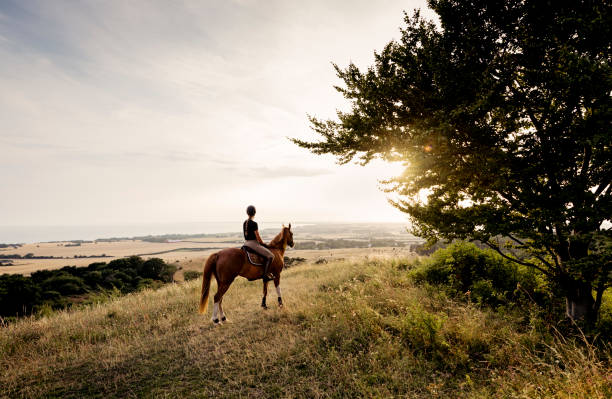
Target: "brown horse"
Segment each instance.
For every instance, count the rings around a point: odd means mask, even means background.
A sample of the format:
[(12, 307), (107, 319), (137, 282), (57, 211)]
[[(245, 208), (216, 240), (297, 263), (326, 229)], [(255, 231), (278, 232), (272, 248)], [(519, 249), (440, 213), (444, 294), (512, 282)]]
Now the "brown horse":
[[(205, 313), (207, 309), (211, 276), (214, 275), (217, 282), (217, 291), (215, 295), (212, 316), (212, 321), (216, 324), (227, 320), (222, 307), (222, 299), (231, 284), (237, 276), (245, 277), (250, 281), (262, 278), (264, 268), (255, 266), (249, 262), (244, 251), (238, 248), (227, 248), (210, 255), (204, 266), (202, 288), (199, 309), (200, 314)], [(280, 274), (284, 265), (284, 255), (287, 245), (294, 247), (293, 234), (291, 230), (291, 224), (287, 227), (283, 226), (281, 232), (267, 245), (274, 255), (269, 271), (274, 275), (274, 282), (278, 296), (279, 307), (283, 306), (281, 297), (280, 280)], [(267, 280), (263, 284), (263, 297), (261, 306), (266, 310)]]

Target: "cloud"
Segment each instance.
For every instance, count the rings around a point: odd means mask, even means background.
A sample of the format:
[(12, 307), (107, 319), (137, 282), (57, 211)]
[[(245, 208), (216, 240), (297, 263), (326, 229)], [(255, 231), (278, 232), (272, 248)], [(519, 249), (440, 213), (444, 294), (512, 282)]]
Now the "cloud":
[[(131, 219), (135, 210), (154, 221), (157, 215), (171, 212), (164, 207), (167, 199), (186, 212), (204, 208), (216, 217), (230, 217), (229, 198), (242, 198), (251, 188), (241, 182), (256, 180), (264, 202), (272, 189), (294, 184), (295, 206), (310, 207), (304, 193), (332, 190), (326, 198), (330, 213), (347, 203), (341, 173), (329, 158), (315, 156), (289, 142), (286, 137), (312, 138), (306, 114), (332, 118), (344, 99), (331, 87), (337, 82), (331, 61), (344, 65), (351, 60), (360, 65), (371, 63), (373, 51), (398, 34), (403, 10), (424, 5), (398, 0), (375, 2), (360, 0), (330, 2), (322, 0), (303, 2), (238, 0), (232, 1), (156, 1), (150, 0), (92, 2), (4, 0), (0, 2), (0, 135), (0, 179), (10, 196), (0, 197), (0, 220), (8, 224), (33, 223), (43, 219), (55, 223), (86, 223), (97, 218)], [(41, 186), (52, 192), (44, 203), (37, 203)], [(208, 194), (210, 184), (215, 183), (214, 195)], [(245, 192), (233, 192), (238, 183)], [(90, 215), (88, 206), (96, 209), (95, 215)], [(372, 197), (379, 194), (373, 185)]]
[(256, 177), (275, 178), (298, 177), (312, 177), (330, 174), (333, 172), (327, 169), (305, 168), (286, 166), (280, 166), (278, 167), (255, 167), (247, 169), (249, 175)]

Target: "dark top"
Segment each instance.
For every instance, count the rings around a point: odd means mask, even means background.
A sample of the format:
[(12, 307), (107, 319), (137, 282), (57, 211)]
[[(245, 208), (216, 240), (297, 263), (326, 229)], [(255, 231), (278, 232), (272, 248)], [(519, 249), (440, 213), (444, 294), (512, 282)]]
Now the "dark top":
[(244, 222), (243, 227), (243, 231), (245, 239), (246, 240), (257, 240), (255, 233), (258, 229), (258, 226), (256, 222), (250, 219), (248, 219)]

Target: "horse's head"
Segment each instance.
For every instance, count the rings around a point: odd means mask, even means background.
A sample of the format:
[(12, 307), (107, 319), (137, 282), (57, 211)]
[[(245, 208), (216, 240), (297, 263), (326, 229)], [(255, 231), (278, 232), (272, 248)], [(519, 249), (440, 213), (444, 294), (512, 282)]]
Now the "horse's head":
[(291, 231), (291, 223), (287, 227), (283, 224), (281, 232), (270, 242), (269, 247), (280, 249), (281, 247), (284, 251), (287, 245), (291, 247), (294, 247), (293, 234)]
[(283, 227), (283, 235), (286, 239), (286, 243), (291, 247), (294, 247), (293, 234), (291, 230), (291, 223), (289, 223), (288, 227)]
[(289, 227), (287, 227), (287, 245), (289, 245), (292, 249), (293, 247), (293, 233), (291, 230), (291, 223), (289, 223)]

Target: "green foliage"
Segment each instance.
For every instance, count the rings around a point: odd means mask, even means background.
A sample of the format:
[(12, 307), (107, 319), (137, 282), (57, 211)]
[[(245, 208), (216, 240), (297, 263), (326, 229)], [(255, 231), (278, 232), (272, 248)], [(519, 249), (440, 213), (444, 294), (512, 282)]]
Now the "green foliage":
[(154, 288), (172, 281), (177, 266), (166, 264), (162, 259), (152, 258), (145, 261), (136, 255), (131, 257), (114, 260), (108, 263), (100, 262), (93, 263), (86, 267), (67, 266), (57, 270), (42, 270), (35, 272), (29, 277), (4, 274), (0, 276), (0, 316), (23, 316), (39, 311), (47, 312), (51, 309), (65, 308), (75, 301), (81, 301), (83, 297), (94, 296), (99, 293), (118, 291), (123, 294), (150, 287)]
[(524, 301), (536, 301), (541, 305), (545, 305), (548, 298), (546, 286), (533, 270), (507, 260), (492, 250), (481, 249), (472, 243), (459, 242), (450, 245), (446, 248), (437, 250), (433, 255), (422, 262), (410, 273), (414, 281), (446, 286), (452, 293), (464, 296), (479, 303), (493, 305), (507, 305)]
[(165, 282), (170, 282), (173, 280), (173, 276), (176, 271), (176, 266), (167, 264), (160, 258), (151, 258), (143, 263), (141, 269), (141, 275), (146, 278), (149, 278), (155, 280), (159, 280)]
[(186, 270), (183, 275), (185, 281), (188, 281), (200, 278), (202, 274), (202, 272), (200, 272), (192, 270)]
[[(374, 66), (362, 71), (352, 63), (345, 69), (335, 67), (345, 86), (336, 88), (352, 103), (350, 112), (338, 112), (337, 120), (311, 120), (313, 129), (323, 138), (320, 142), (293, 141), (317, 154), (333, 154), (343, 163), (356, 158), (365, 163), (377, 157), (406, 163), (406, 172), (389, 182), (388, 189), (402, 196), (394, 205), (409, 214), (415, 233), (430, 240), (477, 239), (518, 262), (540, 270), (556, 283), (567, 299), (567, 313), (573, 318), (595, 319), (601, 302), (597, 299), (611, 284), (612, 261), (609, 250), (595, 249), (595, 242), (612, 238), (612, 231), (600, 228), (612, 213), (612, 136), (609, 129), (612, 118), (612, 61), (609, 39), (612, 35), (612, 3), (601, 1), (580, 1), (574, 2), (429, 0), (429, 5), (439, 17), (439, 24), (423, 19), (418, 12), (406, 17), (400, 40), (390, 42), (375, 58)], [(509, 239), (499, 242), (499, 236)]]
[(41, 285), (43, 292), (51, 291), (52, 292), (56, 292), (63, 296), (77, 295), (86, 292), (87, 287), (84, 281), (79, 277), (72, 275), (65, 271), (60, 271), (59, 273), (55, 273), (52, 277), (44, 280)]
[(315, 241), (300, 241), (295, 244), (295, 250), (323, 250), (328, 249), (351, 248), (387, 247), (402, 247), (406, 245), (406, 243), (399, 240), (387, 239), (381, 239), (373, 238), (366, 240), (355, 240), (343, 239), (319, 239)]
[(608, 342), (612, 341), (612, 292), (608, 291), (603, 295), (603, 304), (601, 308), (600, 316), (597, 322), (595, 330), (600, 336), (604, 338), (608, 338)]
[(40, 287), (34, 283), (31, 279), (20, 275), (5, 275), (0, 276), (0, 316), (21, 316), (30, 314), (36, 305), (40, 303), (42, 296)]

